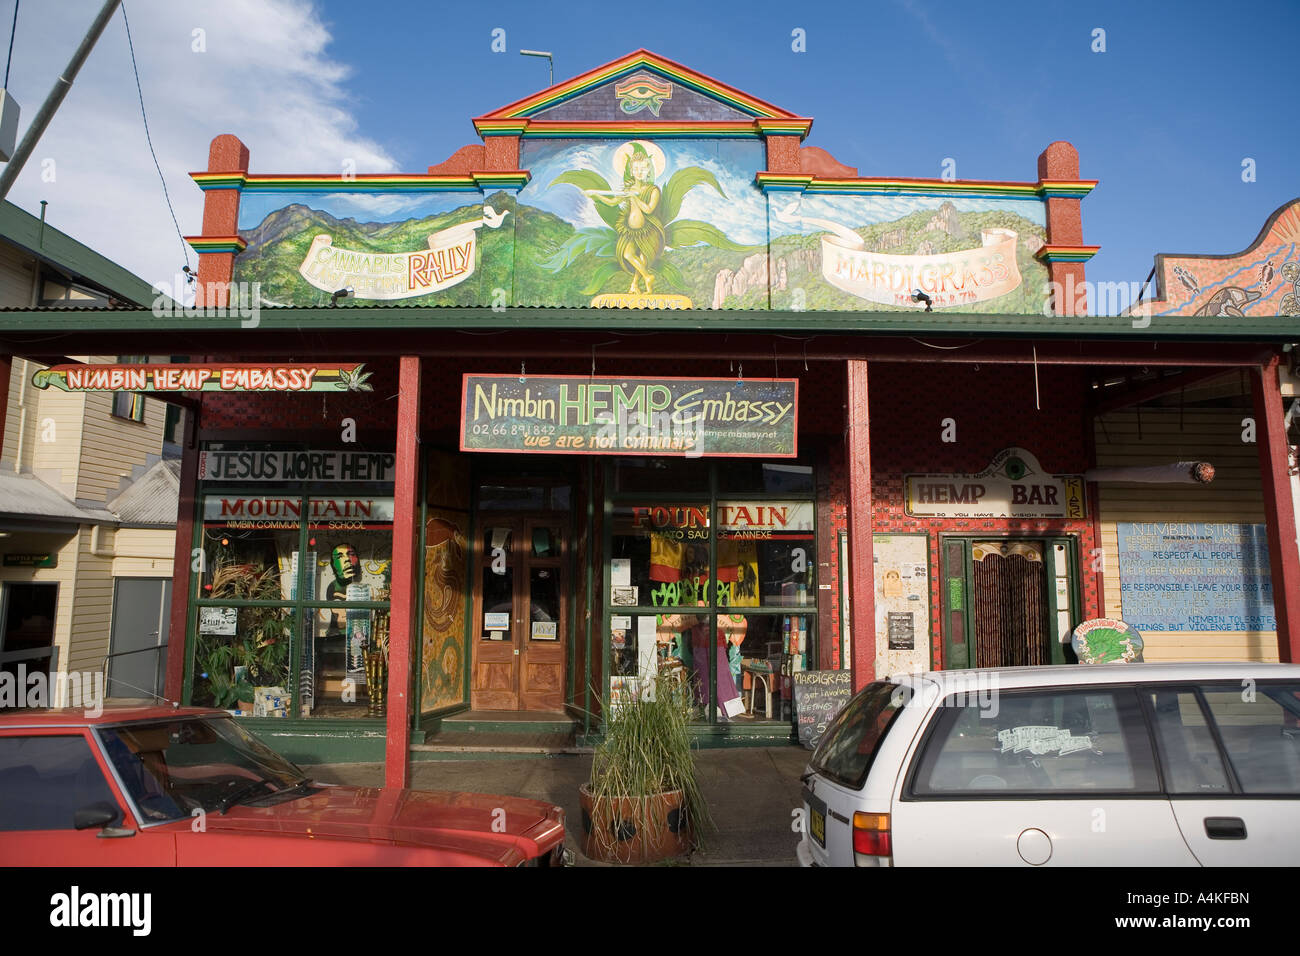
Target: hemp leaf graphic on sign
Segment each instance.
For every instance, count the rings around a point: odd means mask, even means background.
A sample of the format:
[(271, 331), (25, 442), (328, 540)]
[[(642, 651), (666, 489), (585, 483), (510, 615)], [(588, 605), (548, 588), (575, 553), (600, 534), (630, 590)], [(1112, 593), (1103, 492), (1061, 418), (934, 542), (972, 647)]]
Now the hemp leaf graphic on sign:
[(338, 387), (350, 391), (373, 391), (373, 386), (366, 381), (374, 374), (369, 372), (362, 373), (364, 365), (359, 365), (350, 372), (345, 369), (340, 369)]

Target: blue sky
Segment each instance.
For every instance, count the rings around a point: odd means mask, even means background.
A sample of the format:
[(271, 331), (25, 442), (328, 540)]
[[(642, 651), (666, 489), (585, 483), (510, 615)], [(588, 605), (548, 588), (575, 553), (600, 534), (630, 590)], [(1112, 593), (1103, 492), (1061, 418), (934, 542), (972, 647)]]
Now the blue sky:
[[(1086, 268), (1090, 281), (1142, 282), (1158, 253), (1233, 253), (1252, 243), (1271, 211), (1300, 195), (1300, 124), (1295, 101), (1300, 1), (1272, 0), (1232, 5), (1194, 0), (939, 2), (904, 0), (812, 4), (756, 2), (602, 4), (518, 2), (458, 4), (393, 0), (126, 0), (154, 146), (183, 234), (201, 232), (202, 196), (187, 174), (206, 168), (208, 143), (217, 133), (234, 132), (249, 146), (254, 173), (336, 173), (349, 161), (357, 172), (421, 172), (477, 138), (469, 119), (545, 87), (547, 61), (518, 55), (521, 48), (551, 50), (558, 82), (643, 46), (815, 121), (808, 145), (820, 146), (865, 176), (940, 177), (949, 158), (959, 179), (1035, 180), (1037, 155), (1054, 139), (1070, 140), (1080, 151), (1082, 176), (1101, 183), (1083, 203), (1084, 241), (1103, 248)], [(147, 148), (122, 18), (115, 15), (8, 198), (36, 215), (46, 199), (49, 222), (151, 281), (172, 282), (191, 253), (178, 238)], [(21, 4), (9, 89), (22, 105), (20, 136), (98, 9), (100, 0)], [(0, 40), (6, 39), (12, 5), (0, 0)], [(507, 53), (493, 53), (493, 30), (503, 30)], [(806, 53), (791, 50), (795, 29), (805, 31)], [(1254, 160), (1255, 182), (1242, 182), (1244, 159)], [(1105, 52), (1092, 52), (1096, 29), (1105, 30)]]
[[(1142, 281), (1158, 252), (1234, 253), (1251, 243), (1273, 209), (1300, 195), (1300, 122), (1295, 111), (1295, 65), (1300, 49), (1300, 3), (1290, 0), (1234, 5), (1209, 2), (1005, 2), (739, 3), (570, 4), (509, 2), (467, 6), (411, 2), (359, 4), (326, 0), (319, 9), (336, 42), (331, 52), (357, 70), (349, 84), (361, 133), (382, 143), (405, 170), (422, 169), (475, 139), (469, 119), (546, 86), (546, 61), (518, 55), (519, 48), (553, 51), (557, 82), (642, 46), (816, 121), (806, 144), (820, 146), (864, 175), (939, 177), (945, 157), (955, 159), (957, 178), (1035, 180), (1037, 156), (1049, 142), (1065, 138), (1080, 150), (1081, 176), (1102, 181), (1083, 204), (1084, 241), (1103, 247), (1087, 268), (1092, 281)], [(507, 53), (492, 53), (492, 30), (504, 29)], [(807, 53), (792, 52), (792, 30), (805, 30)], [(1242, 160), (1255, 160), (1256, 182), (1242, 182)], [(1093, 52), (1093, 29), (1105, 30), (1105, 52)]]

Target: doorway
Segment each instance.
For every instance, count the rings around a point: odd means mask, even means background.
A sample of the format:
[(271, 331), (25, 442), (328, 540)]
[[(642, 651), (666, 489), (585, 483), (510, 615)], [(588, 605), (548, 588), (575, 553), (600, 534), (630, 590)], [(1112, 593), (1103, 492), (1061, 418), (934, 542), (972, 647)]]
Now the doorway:
[(970, 538), (944, 535), (942, 544), (943, 568), (942, 597), (943, 603), (944, 659), (946, 668), (1028, 666), (1073, 663), (1074, 655), (1065, 642), (1078, 621), (1077, 613), (1080, 603), (1076, 566), (1076, 544), (1074, 538)]
[[(58, 585), (54, 583), (5, 583), (0, 594), (0, 653), (39, 652), (53, 648), (57, 605)], [(26, 673), (51, 671), (52, 657), (35, 653), (18, 661), (8, 661), (0, 665), (0, 670), (16, 676), (21, 665)]]
[(112, 616), (109, 671), (107, 696), (111, 698), (161, 698), (165, 673), (172, 579), (119, 577), (115, 579)]
[(479, 489), (473, 601), (471, 709), (478, 711), (564, 712), (569, 618), (570, 485), (556, 484), (483, 483)]

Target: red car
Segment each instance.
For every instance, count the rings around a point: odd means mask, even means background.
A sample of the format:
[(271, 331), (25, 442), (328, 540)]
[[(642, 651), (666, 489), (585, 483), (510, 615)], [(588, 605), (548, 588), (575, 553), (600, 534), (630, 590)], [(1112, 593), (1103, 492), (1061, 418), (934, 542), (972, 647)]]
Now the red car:
[(252, 865), (411, 866), (548, 866), (566, 863), (563, 809), (536, 800), (465, 793), (334, 786), (311, 782), (297, 767), (252, 736), (225, 712), (199, 708), (106, 705), (98, 717), (73, 709), (0, 713), (0, 866), (248, 866)]

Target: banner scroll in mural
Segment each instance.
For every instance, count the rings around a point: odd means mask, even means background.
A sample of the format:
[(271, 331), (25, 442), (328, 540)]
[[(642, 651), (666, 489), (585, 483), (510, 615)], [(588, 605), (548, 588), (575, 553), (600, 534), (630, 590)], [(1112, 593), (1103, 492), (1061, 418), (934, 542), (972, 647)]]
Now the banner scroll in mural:
[(981, 231), (982, 245), (973, 249), (947, 253), (907, 255), (877, 253), (866, 249), (862, 237), (842, 224), (827, 220), (798, 216), (793, 206), (775, 214), (778, 220), (789, 223), (800, 223), (828, 230), (833, 234), (822, 239), (822, 270), (824, 278), (832, 285), (861, 299), (882, 304), (924, 308), (924, 303), (913, 302), (912, 291), (919, 289), (931, 297), (933, 307), (961, 305), (997, 298), (1017, 288), (1022, 282), (1016, 258), (1017, 232), (1009, 229), (985, 229)]
[(427, 249), (398, 253), (376, 253), (355, 251), (333, 246), (331, 235), (316, 234), (298, 272), (315, 288), (331, 293), (349, 286), (353, 288), (353, 296), (360, 299), (389, 300), (413, 297), (449, 288), (469, 278), (475, 271), (477, 230), (484, 225), (495, 229), (501, 225), (509, 211), (498, 213), (490, 206), (484, 205), (482, 219), (449, 227), (427, 236)]

